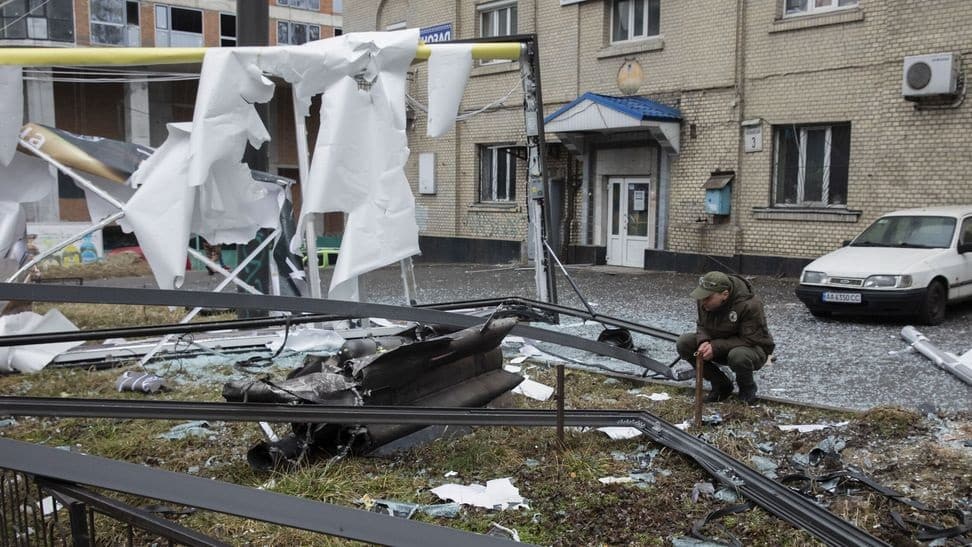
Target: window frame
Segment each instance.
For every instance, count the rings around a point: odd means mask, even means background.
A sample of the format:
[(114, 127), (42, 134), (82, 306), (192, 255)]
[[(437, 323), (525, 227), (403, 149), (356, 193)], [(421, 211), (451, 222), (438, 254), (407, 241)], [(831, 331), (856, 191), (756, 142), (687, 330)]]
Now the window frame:
[[(281, 19), (277, 19), (277, 32), (276, 41), (277, 45), (300, 45), (307, 42), (321, 39), (321, 25), (311, 23)], [(297, 26), (301, 26), (306, 27), (305, 31), (306, 41), (299, 44), (291, 40), (294, 35), (294, 28)], [(281, 42), (280, 37), (280, 28), (281, 24), (287, 25), (288, 42)], [(313, 28), (317, 28), (317, 38), (312, 40), (310, 29)]]
[[(830, 0), (830, 6), (816, 6), (817, 0), (807, 0), (807, 8), (804, 10), (789, 10), (787, 7), (787, 0), (782, 0), (781, 9), (783, 18), (800, 17), (816, 15), (837, 12), (845, 10), (854, 9), (859, 7), (859, 0)], [(840, 5), (841, 1), (854, 2), (846, 5)]]
[[(190, 47), (202, 47), (205, 42), (205, 17), (202, 9), (191, 8), (178, 5), (172, 5), (155, 3), (153, 12), (155, 19), (154, 27), (156, 43), (157, 47), (185, 47), (181, 44), (176, 46), (171, 45), (172, 41), (171, 39), (172, 33), (178, 33), (179, 36), (198, 35), (199, 39), (199, 46), (187, 46)], [(200, 32), (196, 33), (187, 31), (174, 30), (172, 27), (172, 10), (175, 9), (196, 12), (200, 13)], [(159, 46), (160, 40), (159, 41), (160, 32), (164, 32), (166, 36), (166, 46)], [(159, 17), (160, 9), (164, 11), (165, 15), (164, 20), (164, 27), (159, 26), (161, 17)]]
[[(516, 0), (498, 0), (491, 2), (484, 3), (476, 6), (478, 25), (478, 36), (481, 38), (489, 38), (503, 36), (512, 36), (517, 34), (518, 18), (518, 8)], [(509, 10), (506, 19), (506, 33), (499, 33), (499, 12)], [(491, 20), (490, 25), (496, 33), (488, 35), (484, 33), (485, 29), (484, 18), (488, 16)], [(510, 16), (516, 12), (516, 17), (510, 17)]]
[[(220, 12), (219, 15), (219, 31), (220, 47), (237, 47), (238, 41), (237, 33), (238, 34), (236, 13)], [(233, 35), (231, 36), (224, 34), (224, 30), (223, 17), (232, 17), (234, 22), (233, 29)], [(227, 43), (223, 44), (225, 40)]]
[[(0, 10), (0, 28), (5, 28), (0, 33), (0, 40), (28, 40), (48, 42), (71, 43), (76, 43), (75, 20), (73, 1), (65, 0), (52, 0), (40, 4), (31, 8), (31, 2), (24, 0), (20, 5), (23, 13), (18, 13), (18, 5), (6, 2)], [(62, 28), (67, 28), (69, 37), (52, 38), (51, 22), (59, 23)], [(70, 18), (53, 16), (58, 12), (59, 7), (61, 12), (70, 11)], [(20, 27), (22, 22), (23, 36), (17, 36), (20, 30), (13, 25)], [(43, 29), (43, 37), (37, 37), (41, 28)], [(13, 13), (7, 16), (8, 6)]]
[[(516, 198), (518, 149), (525, 148), (514, 143), (490, 143), (478, 145), (479, 156), (478, 197), (478, 203), (489, 204), (515, 204)], [(506, 151), (508, 160), (506, 166), (505, 180), (501, 181), (499, 176), (499, 171), (497, 167), (501, 151)], [(505, 198), (498, 197), (501, 185), (505, 185)]]
[(292, 5), (291, 2), (298, 2), (301, 0), (277, 0), (276, 3), (279, 6), (294, 9), (298, 9), (307, 11), (318, 12), (320, 11), (320, 0), (306, 0), (309, 2), (316, 2), (318, 6), (303, 7), (299, 5)]
[[(800, 207), (825, 208), (847, 208), (846, 187), (843, 203), (830, 203), (831, 183), (834, 174), (833, 153), (833, 131), (835, 127), (847, 127), (846, 155), (848, 159), (846, 168), (848, 172), (843, 175), (847, 178), (847, 184), (849, 188), (849, 158), (852, 129), (850, 121), (838, 123), (819, 123), (802, 125), (792, 124), (781, 124), (773, 127), (774, 149), (772, 166), (773, 170), (771, 196), (771, 206), (775, 208)], [(781, 168), (781, 152), (783, 152), (784, 140), (787, 128), (795, 132), (797, 140), (797, 168), (796, 197), (794, 203), (783, 203), (780, 194), (781, 178), (786, 176), (785, 169)], [(809, 132), (825, 130), (824, 139), (825, 147), (821, 164), (823, 171), (821, 178), (819, 201), (807, 200), (808, 150)]]
[[(609, 30), (609, 44), (623, 44), (656, 38), (661, 35), (660, 22), (660, 0), (612, 0), (610, 6), (609, 15), (608, 13), (610, 23)], [(627, 38), (615, 40), (615, 14), (618, 4), (622, 1), (628, 1), (628, 12), (627, 16), (628, 30)], [(636, 7), (635, 3), (642, 3), (643, 18), (642, 22), (643, 34), (637, 35), (634, 32), (634, 28)], [(651, 10), (649, 5), (653, 2), (659, 5), (657, 10), (659, 15), (655, 26), (657, 31), (653, 34), (649, 34), (652, 22), (650, 18)]]
[[(105, 46), (132, 47), (137, 47), (141, 45), (141, 31), (140, 16), (138, 23), (133, 25), (129, 21), (128, 13), (129, 3), (139, 4), (130, 0), (122, 0), (124, 21), (120, 23), (94, 20), (94, 10), (91, 5), (100, 0), (89, 0), (89, 43)], [(121, 28), (124, 36), (124, 43), (115, 43), (99, 41), (95, 39), (96, 34), (93, 29), (97, 25)], [(136, 29), (134, 33), (134, 41), (129, 33), (129, 27), (133, 27)]]

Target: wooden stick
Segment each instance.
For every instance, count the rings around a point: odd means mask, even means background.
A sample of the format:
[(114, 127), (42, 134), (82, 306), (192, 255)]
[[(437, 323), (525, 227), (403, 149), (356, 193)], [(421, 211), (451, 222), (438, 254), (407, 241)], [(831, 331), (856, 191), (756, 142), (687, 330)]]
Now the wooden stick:
[(703, 402), (702, 398), (703, 388), (703, 366), (704, 362), (701, 353), (695, 353), (696, 359), (696, 374), (695, 397), (695, 404), (694, 423), (696, 428), (701, 427), (702, 410)]

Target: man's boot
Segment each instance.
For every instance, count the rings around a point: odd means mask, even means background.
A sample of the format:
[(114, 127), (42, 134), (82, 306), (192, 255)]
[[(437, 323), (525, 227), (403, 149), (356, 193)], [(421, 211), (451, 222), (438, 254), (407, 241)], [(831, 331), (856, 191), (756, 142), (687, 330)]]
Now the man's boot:
[(753, 371), (742, 369), (740, 369), (735, 372), (737, 381), (739, 388), (739, 399), (743, 402), (749, 405), (755, 404), (756, 400), (757, 386), (754, 379)]
[(707, 403), (724, 401), (732, 394), (732, 384), (729, 378), (715, 365), (707, 361), (703, 366), (703, 377), (711, 383), (711, 390), (705, 397), (703, 401)]

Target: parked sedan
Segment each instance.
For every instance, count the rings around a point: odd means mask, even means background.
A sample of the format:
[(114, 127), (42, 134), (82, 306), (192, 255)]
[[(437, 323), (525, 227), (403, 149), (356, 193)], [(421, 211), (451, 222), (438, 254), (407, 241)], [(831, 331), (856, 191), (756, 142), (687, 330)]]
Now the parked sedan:
[(972, 205), (964, 205), (895, 211), (879, 218), (848, 244), (813, 261), (804, 268), (796, 294), (814, 316), (827, 316), (833, 313), (916, 316), (923, 324), (938, 324), (944, 320), (946, 305), (972, 296)]

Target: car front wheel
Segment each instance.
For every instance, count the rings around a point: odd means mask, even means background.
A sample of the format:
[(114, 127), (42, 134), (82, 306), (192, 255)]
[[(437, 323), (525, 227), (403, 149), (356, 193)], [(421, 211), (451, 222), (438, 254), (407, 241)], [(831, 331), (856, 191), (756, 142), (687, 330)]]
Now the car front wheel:
[(945, 318), (945, 314), (947, 298), (947, 287), (940, 281), (936, 280), (929, 285), (925, 297), (925, 299), (920, 308), (918, 316), (921, 323), (928, 325), (936, 325), (942, 323)]

